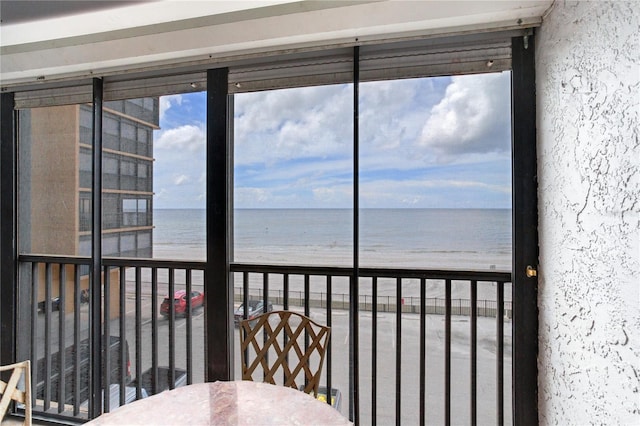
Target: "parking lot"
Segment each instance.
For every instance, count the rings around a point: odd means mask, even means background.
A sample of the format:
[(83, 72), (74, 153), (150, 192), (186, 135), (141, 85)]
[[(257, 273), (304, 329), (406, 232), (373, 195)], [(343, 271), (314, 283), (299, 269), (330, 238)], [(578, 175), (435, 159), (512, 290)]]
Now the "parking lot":
[[(398, 345), (401, 345), (401, 391), (400, 402), (403, 425), (418, 423), (419, 405), (420, 316), (416, 314), (402, 314), (401, 339), (396, 335), (396, 313), (377, 313), (377, 347), (376, 398), (377, 420), (380, 424), (395, 423), (396, 407), (396, 356)], [(141, 371), (147, 370), (151, 365), (153, 326), (157, 327), (158, 361), (160, 366), (168, 366), (170, 349), (174, 351), (176, 368), (185, 369), (187, 356), (186, 346), (187, 318), (175, 318), (174, 346), (169, 344), (169, 320), (159, 315), (154, 322), (152, 318), (152, 307), (154, 302), (158, 308), (166, 294), (160, 289), (157, 299), (153, 300), (150, 292), (143, 291), (140, 297), (141, 319), (139, 335), (136, 335), (136, 293), (127, 289), (125, 323), (133, 378), (137, 377), (136, 366), (136, 342), (139, 338)], [(429, 424), (442, 424), (444, 420), (445, 323), (443, 315), (426, 315), (426, 415)], [(452, 423), (457, 424), (469, 424), (469, 397), (470, 381), (469, 317), (454, 316), (452, 320), (451, 375)], [(478, 424), (495, 422), (496, 398), (496, 351), (495, 344), (496, 318), (478, 318), (477, 381)], [(342, 413), (348, 417), (349, 397), (349, 331), (348, 310), (333, 310), (331, 321), (331, 352), (323, 370), (331, 363), (332, 385), (342, 392)], [(373, 320), (371, 312), (361, 312), (359, 318), (360, 413), (363, 424), (370, 423), (372, 402), (372, 372)], [(204, 346), (204, 309), (198, 309), (192, 315), (192, 361), (194, 382), (204, 382), (205, 361)], [(509, 413), (511, 409), (511, 323), (507, 321), (504, 325), (505, 341), (504, 380), (504, 412)], [(240, 367), (239, 332), (235, 329), (234, 369), (236, 378), (241, 378)], [(67, 313), (65, 342), (72, 345), (73, 315)], [(328, 323), (325, 309), (312, 309), (311, 318), (320, 323)], [(81, 305), (81, 318), (84, 334), (88, 323), (88, 305)], [(111, 321), (111, 334), (119, 334), (119, 320), (115, 319)], [(54, 324), (51, 345), (58, 348), (56, 328)], [(53, 312), (51, 321), (56, 324), (58, 312)], [(40, 327), (44, 327), (43, 315), (39, 315)], [(282, 309), (277, 304), (273, 309)], [(293, 310), (303, 310), (294, 306)]]
[[(419, 411), (419, 314), (402, 314), (402, 335), (399, 341), (396, 332), (396, 315), (392, 313), (378, 313), (377, 318), (377, 419), (382, 424), (394, 421), (396, 398), (396, 345), (401, 344), (401, 407), (403, 420), (410, 424), (417, 422)], [(426, 315), (426, 407), (429, 423), (440, 424), (444, 422), (444, 394), (445, 332), (444, 315)], [(469, 424), (470, 325), (468, 317), (453, 317), (451, 330), (452, 338), (451, 354), (453, 422)], [(496, 353), (495, 342), (496, 322), (495, 318), (478, 318), (478, 353), (477, 358), (478, 420), (481, 424), (495, 420)], [(348, 311), (334, 309), (331, 320), (331, 360), (332, 386), (339, 388), (343, 395), (342, 413), (348, 416), (349, 372), (349, 332)], [(360, 403), (362, 419), (366, 424), (371, 413), (372, 359), (372, 316), (370, 312), (362, 312), (359, 317), (360, 377)], [(193, 338), (193, 382), (204, 381), (204, 310), (198, 310), (192, 315)], [(175, 352), (176, 366), (184, 368), (186, 364), (186, 319), (178, 318), (175, 322)], [(169, 321), (160, 317), (157, 321), (160, 365), (168, 365), (169, 353)], [(143, 316), (141, 339), (143, 359), (143, 369), (150, 366), (152, 323), (150, 316)], [(504, 382), (509, 386), (511, 374), (511, 322), (505, 322), (505, 339)], [(235, 332), (234, 377), (240, 378), (239, 332)], [(325, 309), (311, 310), (311, 318), (322, 324), (328, 323)], [(142, 311), (150, 313), (152, 301), (150, 296), (143, 296)], [(136, 340), (132, 320), (128, 320), (128, 337), (132, 341)], [(510, 412), (510, 387), (505, 390), (505, 412)], [(155, 302), (159, 305), (162, 301), (160, 296)], [(282, 309), (277, 304), (273, 309)], [(302, 308), (291, 308), (301, 312)], [(128, 317), (135, 312), (130, 310)]]

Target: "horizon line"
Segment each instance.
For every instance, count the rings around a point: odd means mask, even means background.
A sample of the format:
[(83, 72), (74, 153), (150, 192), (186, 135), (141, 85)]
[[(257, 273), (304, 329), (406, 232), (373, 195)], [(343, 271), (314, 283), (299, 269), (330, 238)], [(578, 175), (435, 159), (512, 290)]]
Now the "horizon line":
[[(389, 210), (393, 209), (400, 210), (512, 210), (512, 207), (361, 207), (360, 210), (381, 210), (385, 209)], [(353, 208), (343, 207), (238, 207), (233, 210), (354, 210)], [(206, 210), (206, 208), (198, 207), (162, 207), (158, 208), (153, 208), (153, 210)]]

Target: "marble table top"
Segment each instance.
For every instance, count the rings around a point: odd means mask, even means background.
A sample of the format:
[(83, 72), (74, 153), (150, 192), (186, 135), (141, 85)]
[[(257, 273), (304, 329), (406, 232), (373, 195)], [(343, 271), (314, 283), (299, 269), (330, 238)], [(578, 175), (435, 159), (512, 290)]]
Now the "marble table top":
[(329, 405), (293, 388), (249, 381), (240, 381), (220, 382), (192, 384), (154, 395), (123, 406), (110, 413), (103, 414), (85, 425), (252, 425), (350, 425), (351, 423), (336, 410)]

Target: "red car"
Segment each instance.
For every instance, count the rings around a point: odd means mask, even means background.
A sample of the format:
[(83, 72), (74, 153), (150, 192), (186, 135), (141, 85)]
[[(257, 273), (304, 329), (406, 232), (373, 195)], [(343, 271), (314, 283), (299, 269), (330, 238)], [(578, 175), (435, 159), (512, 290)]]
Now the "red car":
[[(187, 316), (187, 294), (185, 290), (179, 290), (174, 292), (173, 303), (175, 316)], [(191, 291), (191, 313), (204, 305), (204, 294), (198, 291)], [(171, 298), (166, 297), (163, 301), (160, 307), (160, 312), (165, 318), (169, 317), (171, 302)]]

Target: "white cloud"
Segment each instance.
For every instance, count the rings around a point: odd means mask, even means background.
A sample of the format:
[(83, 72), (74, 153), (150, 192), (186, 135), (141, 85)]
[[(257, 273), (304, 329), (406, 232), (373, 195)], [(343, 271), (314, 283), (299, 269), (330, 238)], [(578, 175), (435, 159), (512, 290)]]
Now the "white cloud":
[(507, 184), (491, 184), (480, 181), (448, 179), (407, 179), (401, 180), (380, 179), (361, 183), (361, 207), (433, 207), (452, 208), (470, 205), (477, 207), (508, 207), (510, 203), (511, 187)]
[(184, 150), (189, 151), (200, 151), (204, 150), (206, 143), (206, 134), (205, 130), (202, 126), (188, 125), (184, 125), (179, 127), (166, 130), (158, 133), (154, 141), (154, 149), (163, 150), (176, 150), (180, 151)]
[(160, 120), (164, 120), (164, 115), (168, 109), (175, 105), (178, 106), (182, 105), (182, 95), (170, 95), (166, 96), (160, 96)]
[(452, 82), (447, 88), (444, 98), (430, 110), (430, 114), (422, 129), (420, 142), (423, 147), (430, 148), (440, 161), (450, 161), (457, 156), (470, 153), (504, 152), (509, 150), (510, 142), (510, 96), (509, 73), (491, 74), (453, 77)]
[(351, 122), (352, 95), (348, 86), (323, 86), (300, 89), (292, 89), (239, 95), (236, 97), (235, 132), (234, 140), (236, 153), (236, 165), (261, 163), (272, 164), (286, 160), (324, 157), (341, 154), (351, 146), (352, 127)]
[[(360, 156), (362, 207), (423, 206), (447, 206), (464, 198), (491, 205), (510, 196), (509, 163), (510, 131), (510, 94), (509, 73), (498, 74), (371, 82), (362, 84), (360, 90)], [(351, 85), (336, 85), (240, 94), (235, 96), (234, 133), (235, 184), (234, 201), (237, 207), (319, 207), (333, 206), (348, 207), (352, 204), (353, 152), (353, 89)], [(172, 201), (204, 199), (206, 131), (205, 125), (194, 120), (190, 108), (205, 108), (188, 95), (161, 99), (162, 114), (170, 109), (162, 125), (168, 128), (155, 133), (156, 162), (153, 171), (165, 176), (164, 180), (158, 175), (158, 186), (175, 191)], [(172, 128), (169, 122), (179, 124)]]
[(257, 201), (258, 204), (267, 201), (271, 199), (272, 197), (271, 191), (261, 188), (241, 187), (239, 188), (235, 188), (234, 195), (234, 202), (239, 206), (255, 206)]
[(155, 198), (158, 199), (166, 199), (168, 195), (168, 191), (164, 188), (162, 188), (158, 190), (157, 189), (154, 195)]
[(191, 182), (191, 180), (189, 176), (184, 174), (180, 174), (182, 175), (175, 176), (173, 181), (174, 185), (179, 186), (187, 184)]
[(352, 204), (352, 193), (353, 195), (352, 186), (347, 185), (335, 184), (331, 186), (323, 186), (312, 189), (313, 198), (320, 203), (320, 206), (328, 204), (331, 205), (347, 206)]
[(438, 92), (431, 79), (410, 79), (408, 80), (372, 82), (362, 86), (360, 92), (361, 99), (360, 116), (360, 142), (364, 151), (371, 154), (382, 152), (404, 150), (414, 145), (430, 107), (435, 101), (434, 97)]
[(163, 96), (159, 98), (159, 106), (160, 120), (163, 120), (166, 111), (174, 105), (178, 106), (182, 105), (183, 97), (179, 93), (175, 95), (171, 95)]
[[(277, 167), (291, 160), (303, 161), (328, 160), (339, 158), (351, 158), (353, 151), (353, 90), (351, 85), (339, 85), (291, 89), (238, 95), (236, 99), (235, 128), (234, 140), (236, 165), (262, 164), (271, 167)], [(439, 117), (434, 115), (441, 107), (447, 85), (456, 87), (456, 82), (447, 77), (430, 79), (413, 79), (364, 83), (360, 90), (360, 160), (362, 164), (377, 165), (384, 169), (411, 170), (441, 161), (443, 153), (427, 143), (422, 143), (422, 135), (425, 124), (438, 122)], [(459, 162), (461, 157), (447, 160)], [(480, 83), (479, 88), (487, 86)], [(292, 165), (287, 163), (287, 170)]]

